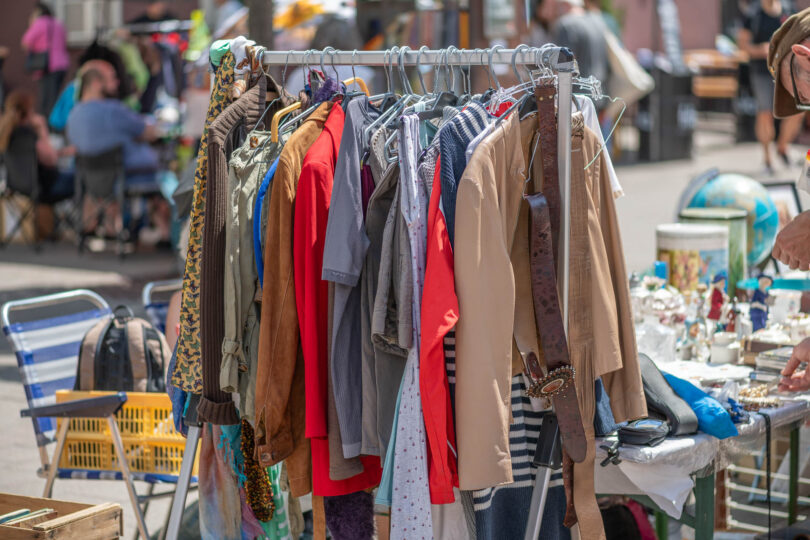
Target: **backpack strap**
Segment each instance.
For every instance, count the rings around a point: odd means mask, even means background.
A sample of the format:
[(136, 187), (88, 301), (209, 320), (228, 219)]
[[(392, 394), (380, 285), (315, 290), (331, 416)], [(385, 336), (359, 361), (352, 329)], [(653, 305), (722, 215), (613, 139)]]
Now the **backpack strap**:
[(140, 392), (147, 392), (148, 370), (146, 358), (146, 346), (142, 322), (137, 319), (131, 319), (126, 322), (125, 327), (126, 334), (133, 380), (133, 391)]
[(113, 318), (109, 318), (105, 321), (100, 321), (89, 330), (85, 335), (80, 346), (79, 362), (78, 366), (77, 390), (87, 391), (95, 389), (95, 363), (99, 353), (99, 349), (104, 338), (112, 323)]

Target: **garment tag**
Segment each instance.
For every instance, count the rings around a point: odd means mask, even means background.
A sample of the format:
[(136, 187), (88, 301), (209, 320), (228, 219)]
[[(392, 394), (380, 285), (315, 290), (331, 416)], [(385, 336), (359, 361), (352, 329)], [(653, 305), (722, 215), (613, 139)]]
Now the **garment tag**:
[(797, 181), (796, 185), (798, 189), (810, 194), (810, 150), (808, 150), (803, 166), (801, 174)]

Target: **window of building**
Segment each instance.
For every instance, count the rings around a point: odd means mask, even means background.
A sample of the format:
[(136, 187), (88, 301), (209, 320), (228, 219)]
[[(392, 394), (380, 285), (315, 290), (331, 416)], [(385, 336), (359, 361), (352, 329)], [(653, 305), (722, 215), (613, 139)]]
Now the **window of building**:
[(95, 37), (98, 29), (115, 28), (121, 26), (123, 19), (122, 0), (51, 0), (55, 16), (64, 22), (67, 34), (67, 42), (69, 46), (80, 46), (90, 44)]

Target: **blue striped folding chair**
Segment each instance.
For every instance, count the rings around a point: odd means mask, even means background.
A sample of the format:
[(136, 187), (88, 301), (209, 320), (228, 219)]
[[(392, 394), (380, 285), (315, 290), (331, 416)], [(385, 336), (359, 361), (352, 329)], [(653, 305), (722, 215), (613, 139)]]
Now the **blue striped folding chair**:
[(171, 297), (173, 293), (182, 289), (182, 278), (177, 279), (151, 282), (146, 284), (142, 292), (142, 302), (145, 310), (150, 321), (157, 329), (166, 334), (166, 329), (165, 327), (169, 304)]
[[(56, 392), (60, 390), (72, 390), (75, 382), (80, 345), (85, 333), (98, 322), (111, 316), (111, 309), (100, 295), (88, 290), (77, 290), (10, 302), (2, 306), (2, 320), (3, 330), (16, 355), (29, 408), (21, 412), (22, 416), (32, 418), (42, 466), (36, 474), (46, 479), (43, 497), (50, 498), (55, 479), (124, 480), (135, 515), (140, 536), (148, 540), (144, 516), (150, 500), (172, 494), (153, 492), (156, 483), (177, 484), (177, 475), (136, 472), (130, 471), (128, 460), (137, 449), (125, 448), (115, 416), (127, 401), (127, 393), (106, 393), (102, 396), (57, 403)], [(67, 469), (58, 467), (65, 445), (71, 418), (93, 418), (106, 420), (119, 470)], [(144, 481), (150, 485), (148, 495), (137, 495), (133, 480)], [(47, 446), (56, 443), (52, 458), (48, 456)], [(66, 418), (60, 424), (57, 432), (56, 418)]]

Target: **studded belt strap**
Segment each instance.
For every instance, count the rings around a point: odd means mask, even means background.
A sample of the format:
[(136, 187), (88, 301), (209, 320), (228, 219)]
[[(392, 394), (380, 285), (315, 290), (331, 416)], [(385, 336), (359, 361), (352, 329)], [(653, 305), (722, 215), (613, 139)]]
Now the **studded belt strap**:
[(555, 100), (556, 90), (553, 84), (536, 86), (535, 95), (537, 106), (537, 117), (543, 177), (542, 191), (548, 202), (551, 225), (552, 245), (554, 260), (558, 260), (560, 219), (561, 213), (561, 197), (559, 187), (557, 136), (557, 121), (555, 107)]
[(585, 459), (586, 449), (586, 440), (574, 383), (574, 369), (570, 364), (568, 347), (560, 309), (556, 283), (554, 258), (551, 249), (551, 225), (548, 202), (543, 194), (537, 193), (526, 197), (530, 210), (530, 261), (533, 299), (536, 323), (548, 374), (543, 378), (537, 359), (531, 353), (527, 363), (530, 373), (535, 380), (528, 393), (534, 397), (550, 397), (553, 401), (564, 448), (573, 461), (579, 462)]

